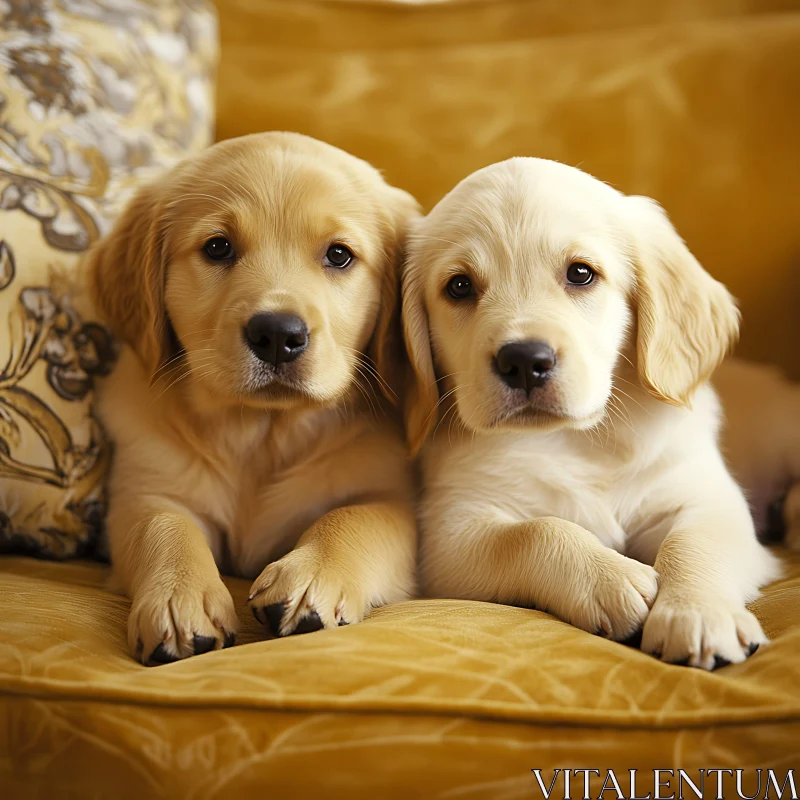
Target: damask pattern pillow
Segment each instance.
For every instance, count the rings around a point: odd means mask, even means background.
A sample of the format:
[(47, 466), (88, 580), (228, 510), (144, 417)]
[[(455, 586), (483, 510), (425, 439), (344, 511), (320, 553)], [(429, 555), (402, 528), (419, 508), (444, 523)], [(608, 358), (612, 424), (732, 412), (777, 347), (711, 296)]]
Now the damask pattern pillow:
[(212, 6), (201, 0), (0, 0), (0, 552), (23, 552), (56, 559), (92, 552), (97, 546), (105, 512), (104, 479), (111, 446), (92, 413), (93, 379), (110, 371), (114, 356), (114, 344), (72, 283), (81, 253), (106, 231), (136, 186), (188, 154), (210, 144), (213, 132), (213, 84), (217, 55), (216, 19)]

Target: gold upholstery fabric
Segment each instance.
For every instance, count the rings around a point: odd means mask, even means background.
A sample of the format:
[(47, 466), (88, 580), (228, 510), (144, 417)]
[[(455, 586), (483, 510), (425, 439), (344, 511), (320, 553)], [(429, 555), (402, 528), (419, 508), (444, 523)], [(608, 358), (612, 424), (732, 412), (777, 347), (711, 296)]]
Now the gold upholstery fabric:
[(661, 202), (701, 262), (740, 298), (745, 320), (739, 355), (776, 362), (800, 378), (796, 348), (800, 332), (800, 224), (800, 149), (797, 145), (800, 103), (800, 3), (796, 0), (456, 0), (449, 2), (367, 2), (340, 0), (218, 0), (223, 55), (219, 69), (217, 131), (220, 138), (266, 129), (300, 130), (349, 150), (383, 168), (388, 179), (415, 194), (427, 208), (472, 170), (515, 155), (542, 156), (580, 167), (626, 192), (651, 195)]
[(154, 668), (142, 667), (127, 655), (125, 641), (126, 600), (103, 590), (107, 568), (84, 562), (55, 564), (21, 558), (0, 560), (0, 782), (4, 798), (55, 797), (239, 797), (250, 791), (274, 797), (447, 797), (491, 798), (536, 797), (531, 769), (576, 768), (627, 769), (680, 768), (796, 768), (800, 742), (800, 557), (786, 557), (787, 575), (752, 606), (773, 641), (745, 663), (710, 673), (662, 664), (639, 651), (586, 634), (539, 611), (464, 601), (412, 601), (381, 609), (359, 625), (270, 641), (246, 611), (247, 581), (227, 580), (241, 613), (243, 635), (237, 647)]

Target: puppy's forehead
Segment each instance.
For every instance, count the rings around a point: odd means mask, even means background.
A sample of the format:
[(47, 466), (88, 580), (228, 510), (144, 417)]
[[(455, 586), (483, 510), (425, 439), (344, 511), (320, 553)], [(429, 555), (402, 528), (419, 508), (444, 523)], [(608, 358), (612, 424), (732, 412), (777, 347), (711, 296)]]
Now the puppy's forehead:
[(431, 247), (438, 240), (440, 244), (449, 242), (453, 248), (470, 252), (478, 259), (492, 259), (495, 263), (523, 260), (535, 255), (559, 254), (584, 249), (605, 250), (620, 237), (623, 194), (577, 169), (556, 162), (532, 158), (515, 158), (480, 170), (463, 181), (438, 204), (417, 229), (417, 239), (421, 247)]
[(348, 235), (364, 239), (374, 237), (379, 221), (379, 212), (381, 179), (368, 165), (333, 148), (329, 152), (310, 149), (299, 151), (282, 147), (269, 146), (236, 149), (224, 157), (200, 159), (186, 170), (174, 187), (170, 204), (174, 214), (190, 221), (200, 236), (217, 229), (237, 236), (253, 247), (262, 240), (304, 241), (310, 238)]

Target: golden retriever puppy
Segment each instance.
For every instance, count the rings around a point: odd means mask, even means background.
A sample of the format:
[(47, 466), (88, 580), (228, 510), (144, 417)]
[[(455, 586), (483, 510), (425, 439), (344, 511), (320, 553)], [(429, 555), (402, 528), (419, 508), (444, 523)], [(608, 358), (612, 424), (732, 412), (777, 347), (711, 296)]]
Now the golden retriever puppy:
[(727, 290), (702, 269), (653, 200), (626, 196), (575, 168), (535, 158), (517, 158), (485, 168), (465, 179), (411, 230), (403, 279), (403, 324), (414, 375), (407, 413), (409, 442), (422, 453), (421, 572), (424, 590), (435, 595), (535, 606), (586, 630), (624, 641), (644, 626), (642, 648), (666, 661), (706, 668), (742, 661), (767, 637), (745, 605), (778, 571), (775, 559), (757, 541), (745, 497), (729, 473), (718, 448), (719, 404), (707, 381), (737, 335), (739, 314)]
[(417, 203), (406, 193), (387, 185), (373, 167), (331, 146), (297, 134), (263, 133), (221, 143), (185, 162), (137, 195), (111, 234), (90, 253), (87, 267), (96, 305), (125, 344), (119, 364), (102, 391), (99, 410), (116, 444), (110, 484), (108, 532), (114, 576), (132, 601), (128, 635), (130, 651), (145, 664), (162, 663), (233, 644), (238, 617), (218, 569), (255, 578), (249, 602), (256, 617), (281, 635), (358, 622), (376, 605), (407, 598), (415, 582), (416, 530), (402, 426), (379, 401), (377, 387), (387, 388), (393, 340), (400, 243)]

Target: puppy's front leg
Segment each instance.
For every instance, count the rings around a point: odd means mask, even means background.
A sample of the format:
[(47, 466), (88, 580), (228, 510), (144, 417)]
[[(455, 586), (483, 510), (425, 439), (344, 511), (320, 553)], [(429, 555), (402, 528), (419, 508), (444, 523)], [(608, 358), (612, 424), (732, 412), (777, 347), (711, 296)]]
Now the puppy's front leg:
[(190, 517), (170, 508), (132, 511), (135, 503), (119, 504), (109, 518), (109, 533), (114, 574), (132, 601), (128, 624), (128, 641), (131, 654), (146, 665), (160, 664), (232, 645), (238, 628), (238, 621), (232, 598), (222, 581), (204, 533)]
[(266, 567), (252, 585), (250, 604), (256, 619), (269, 626), (274, 634), (283, 636), (358, 622), (374, 607), (409, 598), (414, 586), (416, 543), (416, 524), (412, 509), (402, 501), (348, 506), (328, 512), (305, 532), (292, 552)]
[(628, 558), (605, 546), (594, 535), (577, 524), (555, 517), (545, 517), (522, 523), (481, 522), (466, 530), (446, 532), (443, 526), (430, 525), (430, 532), (423, 537), (423, 578), (428, 592), (437, 596), (455, 597), (531, 606), (548, 611), (579, 628), (617, 640), (629, 638), (640, 629), (658, 592), (657, 573), (650, 567)]
[(654, 563), (662, 579), (659, 596), (644, 627), (642, 649), (666, 661), (711, 670), (727, 664), (743, 661), (767, 639), (757, 619), (744, 605), (757, 596), (759, 587), (778, 576), (778, 561), (757, 542), (752, 519), (742, 494), (721, 465), (710, 466), (682, 487), (681, 510), (671, 528), (661, 541), (645, 536), (643, 542), (632, 541), (635, 554)]

